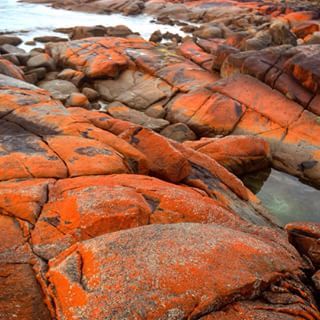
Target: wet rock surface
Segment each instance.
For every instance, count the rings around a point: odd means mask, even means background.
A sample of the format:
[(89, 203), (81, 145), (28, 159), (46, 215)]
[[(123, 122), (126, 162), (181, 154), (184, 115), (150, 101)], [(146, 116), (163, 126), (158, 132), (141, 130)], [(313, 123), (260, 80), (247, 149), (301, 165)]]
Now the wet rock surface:
[(72, 40), (59, 42), (57, 38), (44, 37), (45, 49), (34, 49), (28, 53), (18, 50), (19, 38), (0, 36), (0, 212), (0, 319), (320, 319), (318, 298), (320, 290), (319, 223), (290, 222), (284, 230), (238, 177), (272, 166), (320, 187), (320, 141), (319, 44), (315, 43), (319, 26), (319, 16), (312, 4), (295, 4), (201, 1), (70, 1), (52, 1), (54, 7), (94, 12), (132, 14), (151, 13), (158, 23), (178, 25), (194, 34), (188, 38), (156, 32), (148, 42), (126, 27), (77, 27), (66, 31)]

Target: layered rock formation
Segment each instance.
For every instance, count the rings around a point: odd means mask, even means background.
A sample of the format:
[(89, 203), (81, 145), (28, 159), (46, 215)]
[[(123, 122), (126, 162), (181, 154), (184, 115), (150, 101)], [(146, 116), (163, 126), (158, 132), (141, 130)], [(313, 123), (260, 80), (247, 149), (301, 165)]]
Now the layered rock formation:
[[(77, 108), (66, 109), (60, 102), (52, 100), (47, 92), (27, 83), (1, 75), (1, 166), (0, 201), (3, 239), (0, 252), (2, 297), (0, 306), (1, 318), (46, 319), (53, 318), (68, 319), (85, 317), (89, 319), (176, 318), (213, 318), (225, 313), (226, 317), (239, 310), (238, 303), (249, 315), (291, 319), (295, 313), (314, 319), (320, 318), (312, 294), (304, 283), (302, 269), (308, 267), (287, 241), (284, 233), (276, 227), (258, 201), (239, 180), (216, 162), (213, 154), (199, 152), (165, 138), (146, 128), (110, 117), (103, 113)], [(242, 270), (241, 278), (234, 270)]]
[[(63, 1), (63, 7), (112, 11), (134, 14), (144, 10), (173, 19), (199, 20), (204, 24), (194, 31), (195, 38), (186, 39), (179, 47), (148, 42), (122, 29), (123, 37), (86, 37), (93, 29), (74, 29), (74, 41), (47, 44), (46, 50), (36, 50), (29, 54), (18, 52), (3, 55), (0, 63), (0, 319), (320, 319), (318, 300), (320, 290), (319, 223), (291, 223), (283, 230), (256, 198), (236, 176), (272, 165), (320, 186), (319, 69), (319, 45), (307, 43), (318, 29), (314, 11), (294, 13), (294, 5), (266, 5), (229, 1), (217, 9), (217, 1), (202, 1), (82, 1), (80, 5), (72, 1)], [(243, 34), (250, 24), (261, 31)], [(226, 23), (236, 13), (238, 22)], [(295, 46), (302, 37), (305, 45)]]
[[(223, 45), (217, 46), (216, 53), (210, 55), (193, 42), (187, 41), (180, 48), (181, 56), (170, 50), (139, 39), (101, 38), (92, 38), (69, 43), (53, 44), (48, 47), (49, 52), (59, 66), (72, 67), (83, 73), (90, 79), (102, 98), (110, 102), (116, 101), (120, 103), (110, 106), (109, 113), (118, 118), (135, 122), (160, 132), (170, 123), (181, 123), (187, 125), (198, 137), (224, 135), (249, 135), (258, 136), (270, 143), (274, 166), (309, 181), (319, 186), (319, 143), (318, 102), (316, 68), (308, 68), (320, 50), (318, 46), (298, 47), (276, 47), (258, 51), (231, 53)], [(140, 113), (156, 106), (164, 110), (163, 115), (167, 121), (153, 119)], [(222, 75), (225, 79), (219, 80), (219, 74), (203, 68), (203, 64), (209, 62), (214, 65), (219, 61)], [(310, 52), (309, 56), (304, 56), (300, 62), (299, 57), (303, 51)], [(107, 80), (94, 80), (101, 77), (116, 78)]]

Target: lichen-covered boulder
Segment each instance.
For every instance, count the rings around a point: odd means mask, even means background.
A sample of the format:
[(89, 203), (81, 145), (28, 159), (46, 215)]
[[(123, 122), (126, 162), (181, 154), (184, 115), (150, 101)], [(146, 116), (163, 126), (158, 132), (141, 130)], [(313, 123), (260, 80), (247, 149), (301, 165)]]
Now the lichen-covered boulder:
[[(48, 277), (51, 295), (57, 307), (58, 317), (62, 319), (85, 317), (99, 319), (183, 319), (187, 317), (198, 318), (207, 314), (217, 312), (231, 301), (257, 299), (272, 284), (300, 273), (298, 260), (281, 247), (276, 248), (251, 236), (216, 225), (182, 224), (174, 225), (157, 225), (118, 232), (93, 239), (75, 245), (50, 262)], [(318, 314), (312, 303), (304, 309), (301, 305), (296, 306), (303, 313), (311, 317)], [(289, 295), (303, 301), (293, 290)], [(288, 310), (297, 308), (288, 304)], [(234, 271), (241, 270), (241, 277)], [(307, 294), (304, 300), (308, 301)]]

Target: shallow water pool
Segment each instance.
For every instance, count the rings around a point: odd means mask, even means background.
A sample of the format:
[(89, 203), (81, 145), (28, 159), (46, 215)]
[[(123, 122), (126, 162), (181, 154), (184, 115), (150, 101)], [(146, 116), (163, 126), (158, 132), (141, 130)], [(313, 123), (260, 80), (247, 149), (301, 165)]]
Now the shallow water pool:
[(250, 189), (260, 198), (263, 203), (276, 217), (284, 225), (289, 222), (298, 221), (307, 221), (320, 222), (320, 191), (302, 182), (297, 178), (273, 169), (245, 175), (242, 179), (246, 186)]

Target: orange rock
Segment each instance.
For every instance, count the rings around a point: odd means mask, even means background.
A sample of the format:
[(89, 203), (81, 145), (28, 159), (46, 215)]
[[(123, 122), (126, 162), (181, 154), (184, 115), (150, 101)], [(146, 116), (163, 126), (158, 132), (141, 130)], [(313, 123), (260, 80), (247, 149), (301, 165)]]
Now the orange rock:
[(151, 47), (151, 44), (141, 39), (132, 39), (114, 38), (90, 38), (82, 40), (76, 40), (69, 43), (63, 43), (46, 45), (47, 50), (55, 60), (57, 62), (64, 65), (66, 67), (71, 67), (83, 72), (88, 78), (116, 77), (124, 70), (128, 67), (129, 63), (128, 59), (124, 53), (122, 53), (123, 48), (138, 48)]
[(268, 166), (271, 157), (269, 144), (259, 137), (241, 136), (230, 136), (219, 139), (204, 138), (199, 141), (188, 141), (183, 144), (209, 156), (228, 169), (238, 175), (258, 170)]
[(228, 57), (231, 56), (231, 55), (239, 52), (239, 49), (236, 48), (230, 45), (225, 45), (225, 44), (217, 47), (215, 54), (215, 57), (213, 67), (214, 69), (219, 70), (221, 69), (222, 65), (224, 65), (224, 71), (220, 74), (223, 76), (226, 69), (230, 69), (225, 67), (227, 66), (225, 65), (229, 64)]
[(43, 295), (39, 285), (34, 277), (34, 273), (30, 265), (26, 264), (0, 264), (0, 319), (23, 319), (30, 320), (35, 319), (44, 320), (48, 320), (52, 319), (43, 301)]
[[(247, 222), (263, 226), (277, 225), (277, 223), (274, 218), (259, 206), (259, 201), (244, 185), (241, 180), (240, 180), (210, 157), (204, 154), (185, 147), (179, 143), (171, 142), (189, 161), (192, 167), (190, 175), (182, 181), (189, 186), (202, 190), (212, 198), (217, 200), (230, 210), (237, 213), (237, 215)], [(233, 225), (234, 219), (230, 219), (228, 225), (230, 227), (246, 231), (253, 229), (247, 225), (244, 230), (238, 225)], [(265, 239), (270, 240), (270, 234), (268, 233), (263, 235)], [(279, 235), (275, 236), (279, 240)], [(259, 233), (261, 236), (261, 229)]]
[(216, 81), (221, 77), (215, 73), (208, 72), (197, 65), (193, 63), (183, 62), (185, 63), (174, 64), (170, 65), (159, 70), (156, 74), (159, 77), (170, 83), (172, 85), (178, 88), (183, 92), (187, 92), (191, 90), (194, 90), (205, 87), (206, 85), (210, 85)]
[(116, 52), (115, 50), (104, 47), (97, 43), (92, 42), (91, 47), (87, 41), (77, 40), (69, 45), (60, 45), (61, 50), (59, 58), (63, 61), (64, 66), (69, 67), (73, 67), (82, 72), (87, 76), (91, 78), (96, 78), (104, 76), (115, 77), (124, 69), (127, 67), (128, 63), (127, 59), (122, 55)]
[[(311, 293), (300, 279), (306, 279), (308, 265), (288, 242), (287, 237), (259, 201), (237, 177), (217, 162), (238, 173), (259, 168), (267, 162), (271, 150), (274, 166), (320, 185), (320, 129), (317, 116), (318, 88), (317, 63), (317, 50), (316, 46), (274, 47), (265, 50), (238, 53), (238, 48), (221, 46), (226, 40), (181, 44), (182, 56), (170, 49), (133, 37), (129, 39), (111, 37), (89, 39), (48, 45), (46, 50), (59, 66), (73, 68), (59, 75), (77, 83), (85, 75), (88, 81), (85, 87), (100, 84), (102, 97), (112, 103), (116, 98), (129, 107), (144, 111), (158, 104), (171, 122), (190, 127), (201, 136), (233, 135), (245, 134), (249, 137), (235, 136), (180, 144), (130, 122), (114, 119), (103, 112), (86, 110), (76, 107), (68, 109), (58, 101), (52, 100), (49, 93), (19, 80), (0, 75), (0, 185), (0, 318), (45, 319), (50, 317), (42, 301), (47, 302), (53, 319), (119, 319), (128, 318), (155, 319), (170, 318), (237, 319), (242, 317), (284, 319), (297, 318), (320, 319)], [(280, 5), (242, 4), (227, 0), (217, 8), (217, 0), (179, 1), (154, 0), (151, 5), (172, 6), (172, 15), (196, 13), (205, 22), (214, 20), (219, 9), (222, 24), (230, 20), (230, 30), (251, 40), (248, 33), (237, 32), (251, 23), (260, 28), (269, 25), (269, 15), (289, 14), (292, 10)], [(307, 254), (316, 267), (319, 263), (316, 227), (300, 225), (289, 231), (291, 241), (302, 254)], [(213, 64), (223, 74), (246, 73), (217, 82), (220, 76), (210, 71)], [(129, 0), (111, 1), (115, 8), (127, 7)], [(110, 114), (115, 114), (114, 105), (103, 105)], [(74, 99), (74, 105), (86, 104), (87, 100)], [(234, 45), (244, 48), (239, 36)], [(235, 12), (242, 17), (233, 22)], [(43, 296), (35, 280), (40, 282)]]
[(209, 90), (199, 90), (193, 91), (189, 93), (183, 94), (178, 94), (175, 98), (170, 101), (167, 107), (168, 111), (167, 118), (170, 122), (181, 122), (187, 124), (189, 120), (201, 107), (210, 97), (211, 93)]
[(0, 181), (19, 178), (62, 178), (67, 176), (67, 171), (64, 164), (54, 151), (49, 148), (44, 141), (37, 136), (32, 134), (13, 123), (4, 120), (0, 120), (1, 127), (0, 132)]
[(320, 49), (316, 46), (309, 46), (307, 50), (302, 50), (296, 54), (286, 62), (285, 69), (299, 82), (306, 88), (315, 94), (318, 90), (320, 85), (319, 74), (320, 70), (319, 63), (320, 58), (319, 57)]
[(290, 25), (294, 26), (295, 25), (305, 21), (312, 20), (314, 16), (314, 13), (311, 11), (302, 11), (298, 12), (293, 12), (286, 15), (282, 17), (282, 18), (290, 23)]
[(230, 98), (221, 94), (215, 93), (199, 108), (189, 121), (188, 124), (194, 131), (203, 136), (222, 135), (230, 134), (246, 110), (245, 106)]
[(139, 69), (149, 74), (154, 75), (163, 68), (168, 66), (177, 64), (185, 62), (185, 59), (171, 51), (163, 48), (158, 48), (154, 46), (147, 48), (143, 49), (139, 48), (128, 48), (125, 51), (128, 56), (132, 59)]
[(277, 74), (277, 78), (274, 84), (273, 83), (274, 88), (281, 92), (282, 93), (288, 98), (297, 102), (303, 106), (303, 107), (307, 107), (310, 102), (312, 98), (312, 93), (305, 88), (296, 81), (296, 80), (286, 73), (279, 74)]
[(182, 154), (173, 147), (171, 145), (167, 139), (159, 135), (148, 129), (142, 128), (135, 128), (125, 131), (121, 136), (121, 138), (127, 141), (140, 151), (146, 156), (150, 170), (153, 174), (166, 180), (174, 182), (178, 182), (184, 179), (190, 172), (191, 168), (186, 158), (182, 156)]
[(20, 220), (13, 217), (6, 216), (4, 215), (0, 215), (0, 264), (9, 264), (30, 263), (33, 257), (31, 249), (28, 242), (29, 233), (27, 224)]
[(2, 74), (15, 78), (19, 80), (24, 80), (24, 74), (21, 69), (9, 61), (2, 58), (0, 58), (0, 74)]
[(275, 140), (280, 140), (285, 133), (285, 129), (278, 124), (272, 121), (260, 113), (253, 110), (248, 109), (237, 125), (235, 130), (234, 130), (233, 134), (248, 135), (260, 135), (268, 134), (274, 134)]
[[(228, 320), (237, 320), (241, 315), (241, 319), (251, 320), (255, 319), (264, 320), (294, 320), (301, 316), (315, 319), (318, 317), (318, 313), (314, 305), (305, 300), (306, 306), (301, 306), (301, 297), (293, 292), (287, 293), (275, 293), (270, 290), (264, 294), (267, 298), (268, 302), (271, 302), (271, 305), (268, 304), (262, 300), (263, 301), (248, 302), (250, 301), (233, 303), (222, 310), (217, 312), (213, 312), (203, 317), (202, 320), (217, 320), (221, 319)], [(289, 301), (296, 301), (296, 303), (290, 304)], [(277, 303), (273, 302), (277, 301)]]
[(205, 70), (206, 69), (211, 72), (212, 66), (211, 64), (211, 69), (208, 63), (209, 62), (213, 63), (213, 56), (207, 53), (200, 48), (197, 44), (190, 40), (189, 41), (185, 41), (182, 45), (179, 46), (179, 51), (182, 55), (191, 60), (197, 64), (201, 66), (205, 66)]
[(231, 132), (241, 117), (245, 110), (244, 106), (233, 100), (223, 95), (217, 94), (212, 94), (210, 91), (201, 90), (197, 91), (193, 91), (190, 93), (177, 95), (168, 105), (168, 110), (167, 119), (172, 122), (183, 122), (189, 125), (193, 131), (202, 136), (210, 136), (218, 134), (227, 134)]
[(147, 202), (142, 195), (129, 188), (118, 186), (97, 186), (93, 185), (86, 188), (78, 188), (77, 191), (67, 190), (63, 195), (52, 193), (51, 200), (44, 208), (41, 217), (37, 223), (32, 235), (32, 241), (35, 252), (45, 258), (49, 259), (78, 241), (98, 236), (102, 234), (135, 227), (142, 225), (148, 224), (151, 212)]
[[(17, 124), (21, 126), (28, 131), (35, 134), (39, 136), (53, 135), (57, 134), (62, 133), (65, 128), (75, 123), (77, 121), (72, 118), (67, 110), (61, 103), (57, 101), (52, 100), (45, 102), (32, 104), (34, 103), (31, 102), (28, 104), (15, 108), (15, 110), (4, 119)], [(47, 112), (49, 108), (50, 112)]]
[(68, 175), (71, 177), (87, 175), (107, 174), (118, 173), (125, 173), (129, 171), (123, 160), (121, 155), (117, 153), (114, 149), (97, 141), (80, 137), (72, 136), (54, 136), (45, 138), (48, 144), (65, 163), (68, 169)]
[(222, 80), (213, 85), (213, 89), (230, 97), (240, 102), (280, 125), (284, 127), (288, 126), (298, 119), (304, 109), (297, 104), (287, 99), (277, 92), (262, 83), (251, 77), (246, 75), (238, 75), (229, 79)]
[(66, 102), (66, 106), (73, 107), (82, 107), (86, 108), (90, 107), (89, 101), (87, 97), (83, 94), (79, 93), (72, 93), (69, 98), (68, 98)]
[(319, 94), (315, 96), (310, 103), (308, 108), (310, 111), (318, 116), (320, 116), (320, 94)]
[[(81, 315), (88, 318), (103, 319), (110, 317), (114, 319), (122, 319), (128, 317), (155, 319), (166, 318), (174, 315), (179, 318), (192, 317), (197, 318), (211, 310), (218, 310), (231, 301), (241, 299), (257, 297), (260, 291), (283, 275), (299, 273), (300, 263), (281, 247), (275, 248), (249, 235), (215, 225), (185, 224), (157, 225), (114, 233), (77, 244), (50, 262), (50, 267), (47, 276), (50, 283), (51, 293), (57, 307), (57, 313), (59, 318), (77, 318)], [(235, 270), (241, 270), (241, 277), (235, 276)]]
[(37, 219), (42, 207), (47, 200), (48, 195), (47, 193), (48, 185), (53, 182), (53, 180), (37, 179), (31, 179), (33, 180), (0, 182), (0, 206), (2, 214), (10, 215), (15, 217), (29, 222), (33, 224), (35, 223)]
[(292, 32), (294, 32), (298, 38), (304, 38), (309, 35), (314, 33), (315, 32), (320, 30), (319, 23), (311, 21), (306, 21), (292, 28)]
[(286, 225), (285, 229), (286, 229), (289, 235), (289, 240), (297, 249), (302, 255), (307, 255), (317, 269), (320, 267), (320, 246), (319, 242), (320, 236), (320, 223), (310, 222), (297, 222)]
[[(104, 129), (108, 129), (111, 131), (109, 120), (114, 124), (117, 120), (113, 119), (107, 117), (102, 113), (97, 112), (95, 116), (94, 112), (79, 108), (72, 108), (72, 114), (80, 114), (97, 126), (88, 124), (76, 125), (75, 128), (70, 127), (65, 133), (72, 134), (76, 134), (76, 132), (80, 133), (84, 137), (96, 140), (112, 148), (122, 155), (123, 159), (132, 173), (148, 174), (149, 170), (148, 164), (145, 155), (127, 142), (116, 135), (121, 133), (126, 130), (131, 126), (133, 126), (133, 124), (128, 123), (129, 126), (126, 126), (121, 132), (117, 132), (114, 134), (105, 130), (98, 128), (99, 126)], [(126, 122), (119, 120), (120, 123), (126, 123)]]
[(74, 70), (72, 69), (65, 69), (57, 75), (58, 79), (67, 80), (71, 82), (75, 85), (78, 86), (83, 79), (85, 78), (85, 74), (83, 72)]
[(78, 241), (92, 238), (103, 234), (153, 223), (196, 222), (214, 222), (230, 225), (237, 228), (247, 227), (246, 223), (225, 208), (219, 203), (188, 188), (174, 185), (152, 178), (136, 175), (113, 175), (106, 177), (81, 177), (74, 179), (61, 180), (55, 184), (50, 189), (49, 201), (44, 205), (41, 215), (32, 233), (32, 239), (33, 249), (37, 254), (46, 259), (51, 258)]
[(2, 117), (8, 114), (18, 108), (24, 106), (42, 104), (46, 103), (50, 100), (50, 96), (45, 91), (25, 82), (20, 81), (10, 77), (5, 76), (0, 73), (0, 89), (1, 107), (0, 114)]

